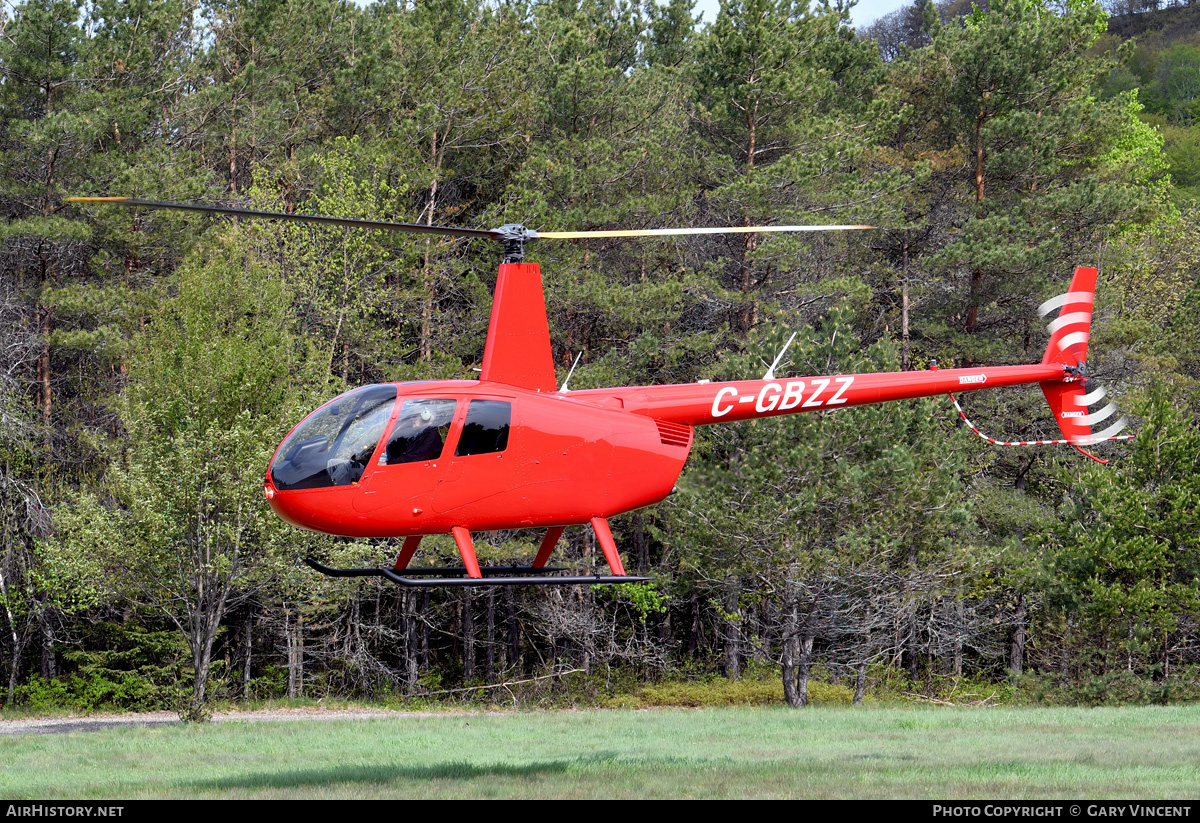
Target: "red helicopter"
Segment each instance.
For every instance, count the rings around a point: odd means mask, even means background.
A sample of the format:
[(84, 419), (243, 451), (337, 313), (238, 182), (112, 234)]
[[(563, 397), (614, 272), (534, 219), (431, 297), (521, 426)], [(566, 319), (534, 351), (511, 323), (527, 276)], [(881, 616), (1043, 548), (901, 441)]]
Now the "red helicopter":
[[(95, 202), (146, 208), (167, 208), (442, 235), (491, 238), (505, 245), (505, 263), (500, 264), (479, 380), (435, 380), (367, 385), (335, 397), (302, 420), (279, 445), (265, 473), (264, 494), (277, 515), (297, 527), (348, 537), (406, 537), (390, 568), (335, 569), (306, 558), (313, 569), (335, 577), (381, 576), (405, 586), (629, 583), (650, 579), (626, 574), (608, 523), (610, 517), (659, 502), (672, 491), (689, 455), (696, 426), (1031, 383), (1039, 383), (1065, 439), (1018, 444), (1069, 443), (1091, 458), (1082, 446), (1113, 438), (1127, 423), (1123, 417), (1098, 433), (1092, 427), (1116, 413), (1115, 403), (1092, 412), (1087, 409), (1105, 396), (1103, 388), (1085, 394), (1087, 346), (1098, 270), (1078, 267), (1067, 292), (1040, 305), (1042, 317), (1059, 310), (1041, 363), (1016, 366), (820, 376), (778, 379), (773, 375), (783, 351), (762, 379), (573, 391), (557, 386), (539, 265), (523, 261), (525, 244), (535, 240), (697, 234), (864, 229), (870, 226), (779, 226), (538, 233), (515, 223), (487, 231), (120, 198), (71, 198), (75, 202)], [(548, 560), (567, 526), (591, 524), (608, 564), (610, 575), (548, 576)], [(547, 529), (531, 566), (480, 566), (470, 533), (515, 528)], [(414, 568), (409, 565), (424, 535), (452, 534), (463, 561), (463, 568)]]

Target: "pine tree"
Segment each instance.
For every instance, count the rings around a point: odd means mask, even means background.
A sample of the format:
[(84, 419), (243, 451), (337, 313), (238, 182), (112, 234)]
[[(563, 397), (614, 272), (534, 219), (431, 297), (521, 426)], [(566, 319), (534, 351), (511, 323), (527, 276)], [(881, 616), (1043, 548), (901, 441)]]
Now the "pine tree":
[(176, 292), (134, 342), (122, 413), (126, 436), (112, 445), (114, 461), (105, 479), (103, 497), (85, 494), (78, 498), (76, 523), (84, 522), (64, 536), (79, 554), (102, 569), (107, 587), (126, 601), (170, 621), (184, 636), (194, 664), (192, 690), (184, 719), (206, 719), (214, 644), (225, 613), (247, 598), (271, 576), (274, 563), (290, 564), (295, 537), (262, 503), (262, 475), (274, 444), (312, 401), (306, 390), (321, 364), (291, 331), (288, 293), (277, 277), (230, 244), (183, 265), (175, 284)]
[(1196, 522), (1200, 487), (1200, 439), (1191, 410), (1174, 397), (1167, 386), (1159, 383), (1136, 405), (1145, 423), (1125, 455), (1111, 467), (1094, 467), (1073, 483), (1055, 529), (1042, 540), (1047, 555), (1045, 578), (1052, 615), (1065, 617), (1072, 628), (1062, 640), (1074, 662), (1082, 671), (1097, 675), (1126, 671), (1160, 678), (1169, 676), (1184, 658), (1183, 650), (1200, 618), (1197, 584), (1200, 574), (1200, 524)]
[[(852, 172), (859, 149), (866, 94), (877, 77), (878, 58), (869, 46), (853, 38), (844, 13), (825, 4), (811, 10), (807, 3), (770, 0), (750, 0), (725, 5), (698, 45), (698, 116), (709, 146), (703, 171), (703, 192), (713, 223), (729, 225), (752, 225), (768, 223), (855, 222), (840, 204), (857, 199), (848, 190), (860, 188)], [(814, 241), (792, 237), (761, 238), (749, 233), (726, 240), (730, 257), (722, 283), (738, 306), (730, 322), (743, 337), (760, 322), (759, 292), (769, 286), (772, 292), (790, 294), (822, 264), (822, 254), (809, 251)]]

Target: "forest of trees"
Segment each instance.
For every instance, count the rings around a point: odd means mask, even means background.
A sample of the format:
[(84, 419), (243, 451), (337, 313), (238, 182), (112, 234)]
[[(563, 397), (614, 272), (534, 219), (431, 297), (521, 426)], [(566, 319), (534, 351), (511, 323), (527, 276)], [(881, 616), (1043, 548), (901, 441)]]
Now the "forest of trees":
[[(32, 0), (0, 7), (0, 704), (179, 706), (200, 718), (213, 698), (399, 697), (575, 670), (640, 681), (776, 670), (791, 705), (805, 705), (811, 675), (867, 690), (885, 680), (933, 694), (958, 678), (1003, 682), (1060, 700), (1164, 700), (1200, 697), (1200, 397), (1200, 212), (1200, 33), (1165, 36), (1144, 12), (1138, 41), (1094, 0), (997, 0), (977, 6), (921, 0), (856, 34), (844, 6), (789, 0), (730, 0), (703, 26), (689, 0), (422, 0), (361, 6), (345, 0)], [(1101, 269), (1089, 367), (1134, 421), (1132, 443), (1097, 445), (1104, 467), (1063, 448), (995, 448), (974, 437), (943, 398), (699, 429), (676, 495), (612, 521), (627, 570), (654, 576), (651, 586), (408, 591), (377, 579), (328, 580), (298, 563), (308, 553), (334, 565), (379, 564), (398, 550), (395, 541), (351, 541), (296, 530), (275, 517), (262, 498), (262, 475), (275, 446), (308, 411), (345, 389), (370, 382), (473, 377), (482, 355), (498, 256), (493, 244), (67, 204), (76, 195), (125, 195), (483, 229), (514, 221), (540, 230), (865, 222), (883, 229), (840, 236), (715, 236), (532, 246), (542, 270), (559, 379), (582, 351), (572, 388), (757, 377), (793, 330), (799, 333), (780, 375), (1033, 362), (1046, 344), (1034, 307), (1063, 288), (1077, 264)], [(972, 393), (963, 403), (980, 428), (1005, 441), (1058, 436), (1039, 390)], [(478, 535), (481, 560), (531, 557), (540, 534)], [(585, 572), (604, 562), (588, 529), (568, 529), (565, 563)], [(453, 541), (431, 537), (421, 547), (431, 566), (455, 561)]]

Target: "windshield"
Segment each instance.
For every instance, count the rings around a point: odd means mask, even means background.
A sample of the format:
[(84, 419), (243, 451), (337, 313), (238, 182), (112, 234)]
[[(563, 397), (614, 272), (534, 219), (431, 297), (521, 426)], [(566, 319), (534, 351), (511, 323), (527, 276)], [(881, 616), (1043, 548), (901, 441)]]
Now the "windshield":
[(348, 485), (360, 479), (381, 437), (394, 405), (396, 390), (395, 385), (372, 385), (357, 389), (340, 396), (308, 416), (281, 445), (271, 467), (271, 476), (276, 488), (283, 490), (306, 489)]

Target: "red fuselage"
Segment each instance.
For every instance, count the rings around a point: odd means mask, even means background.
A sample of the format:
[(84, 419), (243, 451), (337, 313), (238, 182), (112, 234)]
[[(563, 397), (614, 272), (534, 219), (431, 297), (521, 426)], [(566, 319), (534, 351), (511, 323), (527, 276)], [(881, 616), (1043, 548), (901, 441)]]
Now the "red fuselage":
[[(344, 395), (310, 415), (277, 450), (264, 489), (273, 509), (288, 522), (308, 529), (345, 536), (378, 537), (446, 533), (458, 526), (472, 531), (582, 524), (659, 502), (672, 490), (690, 451), (694, 426), (1020, 384), (1073, 381), (1060, 364), (705, 383), (563, 392), (539, 392), (493, 382), (451, 381), (387, 384), (370, 388), (383, 394), (365, 448), (358, 448), (358, 478), (316, 488), (292, 488), (277, 482), (292, 453), (309, 441), (294, 444), (308, 422), (355, 394)], [(436, 439), (434, 456), (391, 465), (389, 441), (408, 427), (409, 411), (431, 405), (444, 410), (444, 443)], [(506, 407), (504, 440), (498, 445), (494, 438), (482, 453), (465, 448), (474, 407)], [(321, 451), (356, 423), (348, 422), (313, 441)], [(326, 450), (311, 462), (325, 478)], [(329, 475), (337, 474), (335, 461), (329, 460)]]
[[(398, 396), (383, 432), (399, 427), (406, 400), (451, 399), (456, 404), (442, 451), (436, 458), (390, 465), (384, 460), (388, 436), (382, 438), (367, 459), (360, 478), (346, 485), (285, 490), (278, 487), (269, 469), (264, 488), (273, 509), (287, 521), (301, 527), (343, 536), (374, 537), (446, 533), (454, 527), (482, 530), (580, 524), (658, 502), (670, 492), (691, 449), (691, 427), (657, 422), (645, 416), (622, 411), (620, 402), (597, 398), (589, 402), (568, 393), (541, 393), (495, 383), (463, 381), (396, 384)], [(511, 403), (511, 420), (504, 449), (472, 454), (456, 454), (472, 400)], [(290, 436), (272, 460), (272, 469), (285, 460), (284, 447), (292, 449)]]

